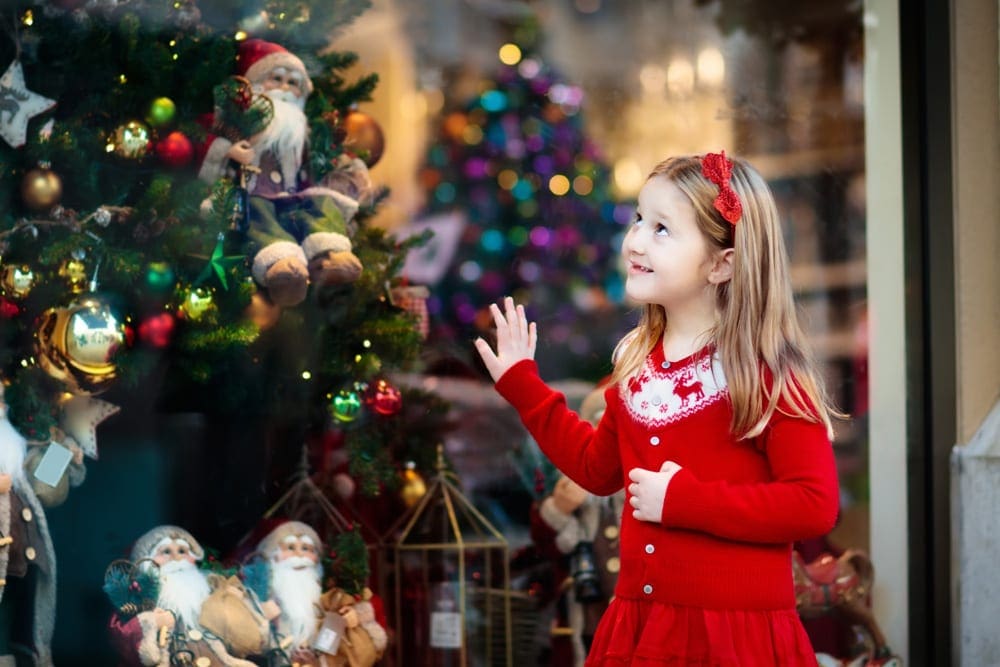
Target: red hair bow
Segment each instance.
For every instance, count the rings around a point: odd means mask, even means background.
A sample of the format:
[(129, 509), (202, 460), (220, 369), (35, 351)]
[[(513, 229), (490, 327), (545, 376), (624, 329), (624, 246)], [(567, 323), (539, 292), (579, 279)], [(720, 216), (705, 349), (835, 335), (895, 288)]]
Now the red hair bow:
[(734, 225), (740, 220), (742, 213), (742, 206), (738, 196), (729, 183), (734, 163), (725, 156), (725, 151), (719, 153), (708, 153), (702, 159), (702, 175), (719, 187), (719, 193), (714, 202), (714, 206), (724, 219)]

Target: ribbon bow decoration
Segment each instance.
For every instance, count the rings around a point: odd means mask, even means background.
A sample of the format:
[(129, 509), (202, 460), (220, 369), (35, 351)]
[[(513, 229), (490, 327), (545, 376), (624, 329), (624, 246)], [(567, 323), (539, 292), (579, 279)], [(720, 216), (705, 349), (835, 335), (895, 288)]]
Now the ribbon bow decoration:
[(740, 220), (742, 213), (742, 206), (738, 196), (730, 185), (730, 179), (734, 162), (725, 157), (725, 151), (719, 153), (708, 153), (702, 159), (702, 175), (719, 187), (719, 193), (713, 203), (715, 208), (722, 216), (726, 220), (734, 225)]

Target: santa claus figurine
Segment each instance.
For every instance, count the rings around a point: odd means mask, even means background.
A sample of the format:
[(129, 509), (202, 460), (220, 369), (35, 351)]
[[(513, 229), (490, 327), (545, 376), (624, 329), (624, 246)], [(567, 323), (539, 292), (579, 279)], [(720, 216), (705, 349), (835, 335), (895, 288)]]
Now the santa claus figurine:
[(233, 166), (252, 167), (246, 185), (249, 195), (250, 238), (258, 248), (253, 259), (252, 273), (258, 284), (265, 288), (271, 301), (281, 307), (296, 305), (304, 299), (310, 282), (317, 286), (351, 283), (359, 277), (362, 267), (346, 234), (346, 224), (358, 205), (331, 187), (311, 186), (304, 170), (308, 141), (308, 121), (303, 109), (313, 86), (301, 59), (277, 44), (258, 39), (250, 39), (241, 43), (238, 58), (238, 74), (248, 82), (254, 95), (266, 96), (272, 109), (266, 127), (252, 136), (240, 137), (227, 130), (240, 124), (226, 121), (225, 114), (236, 114), (250, 106), (243, 94), (228, 108), (220, 108), (217, 95), (214, 129), (222, 135), (211, 138), (198, 175), (209, 183), (231, 174)]
[(257, 551), (269, 564), (269, 597), (281, 610), (276, 622), (281, 647), (289, 653), (292, 664), (330, 666), (370, 667), (381, 657), (386, 645), (386, 631), (377, 623), (371, 603), (366, 596), (358, 599), (337, 588), (323, 589), (323, 570), (320, 558), (321, 540), (313, 528), (302, 522), (288, 521), (273, 529), (259, 544)]
[(234, 667), (253, 667), (255, 663), (232, 656), (220, 637), (206, 634), (200, 622), (203, 606), (213, 592), (207, 574), (197, 566), (204, 556), (201, 546), (188, 531), (175, 526), (163, 525), (152, 529), (135, 541), (130, 558), (138, 568), (157, 567), (157, 595), (154, 608), (127, 618), (119, 612), (113, 616), (110, 627), (123, 658), (129, 664), (149, 667), (173, 664), (170, 659), (182, 652), (202, 659), (198, 664)]
[[(0, 667), (12, 666), (26, 659), (32, 664), (41, 666), (52, 665), (50, 642), (53, 634), (56, 602), (55, 555), (42, 506), (33, 489), (24, 468), (27, 441), (16, 431), (7, 418), (3, 387), (0, 383), (0, 625)], [(21, 649), (15, 661), (15, 648)]]

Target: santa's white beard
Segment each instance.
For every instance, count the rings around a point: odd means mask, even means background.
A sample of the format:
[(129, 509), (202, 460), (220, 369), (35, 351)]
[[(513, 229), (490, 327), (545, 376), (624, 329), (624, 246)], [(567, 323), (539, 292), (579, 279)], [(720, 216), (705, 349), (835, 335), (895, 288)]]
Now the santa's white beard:
[(9, 474), (13, 481), (25, 481), (25, 474), (23, 466), (26, 453), (26, 441), (13, 427), (9, 421), (2, 413), (2, 407), (0, 407), (0, 474)]
[(305, 557), (290, 557), (272, 564), (271, 585), (272, 595), (281, 610), (279, 629), (282, 634), (293, 638), (293, 647), (308, 645), (316, 631), (319, 612), (318, 608), (321, 594), (321, 567)]
[(211, 591), (205, 574), (198, 569), (194, 563), (186, 561), (170, 561), (160, 567), (160, 588), (157, 603), (158, 607), (172, 612), (190, 628), (197, 628), (202, 605)]
[(288, 95), (278, 89), (264, 92), (272, 101), (274, 114), (272, 119), (262, 136), (258, 139), (255, 147), (258, 153), (269, 152), (278, 158), (283, 179), (286, 184), (295, 184), (302, 160), (308, 128), (308, 122), (300, 103), (285, 100)]

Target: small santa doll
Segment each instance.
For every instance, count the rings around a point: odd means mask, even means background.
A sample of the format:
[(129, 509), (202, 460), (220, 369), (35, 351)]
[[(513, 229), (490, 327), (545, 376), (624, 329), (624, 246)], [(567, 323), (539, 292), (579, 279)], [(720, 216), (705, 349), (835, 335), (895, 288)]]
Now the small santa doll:
[(239, 75), (248, 82), (254, 94), (266, 96), (273, 111), (264, 129), (253, 136), (240, 138), (222, 129), (236, 125), (227, 121), (226, 116), (239, 113), (240, 104), (216, 106), (214, 128), (223, 135), (211, 138), (198, 175), (209, 183), (229, 174), (233, 165), (252, 166), (253, 172), (246, 184), (249, 193), (250, 227), (247, 235), (259, 248), (253, 258), (252, 274), (257, 283), (266, 289), (271, 301), (281, 307), (295, 305), (304, 299), (309, 284), (330, 285), (351, 283), (359, 277), (362, 267), (346, 234), (346, 223), (357, 207), (357, 203), (331, 187), (310, 186), (305, 169), (308, 141), (308, 120), (304, 112), (305, 102), (314, 88), (302, 60), (280, 45), (259, 39), (250, 39), (241, 43), (237, 60)]
[(322, 544), (316, 531), (306, 523), (290, 520), (273, 529), (260, 543), (257, 551), (270, 565), (269, 583), (270, 599), (281, 609), (277, 620), (277, 632), (283, 638), (281, 644), (290, 654), (294, 665), (349, 665), (353, 667), (369, 667), (380, 657), (386, 646), (386, 631), (375, 621), (373, 608), (366, 597), (359, 600), (337, 588), (323, 591), (323, 571), (320, 555)]
[(205, 658), (204, 665), (225, 665), (231, 667), (253, 667), (253, 663), (230, 655), (222, 642), (205, 634), (199, 621), (203, 606), (212, 592), (208, 577), (197, 565), (204, 557), (202, 547), (189, 532), (176, 526), (164, 525), (152, 529), (135, 541), (130, 558), (139, 567), (157, 567), (158, 584), (155, 608), (141, 612), (126, 620), (117, 613), (111, 619), (110, 627), (122, 656), (128, 664), (150, 667), (169, 664), (171, 657), (171, 636), (176, 634), (186, 649)]

